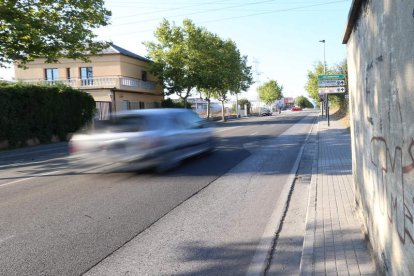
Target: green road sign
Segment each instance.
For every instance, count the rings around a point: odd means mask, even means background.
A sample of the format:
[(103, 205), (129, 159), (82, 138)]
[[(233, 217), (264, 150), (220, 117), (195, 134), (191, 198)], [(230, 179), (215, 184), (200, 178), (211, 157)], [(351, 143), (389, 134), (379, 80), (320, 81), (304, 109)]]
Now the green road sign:
[(343, 74), (337, 74), (335, 75), (318, 75), (318, 79), (321, 80), (326, 80), (341, 79), (345, 79), (345, 75)]

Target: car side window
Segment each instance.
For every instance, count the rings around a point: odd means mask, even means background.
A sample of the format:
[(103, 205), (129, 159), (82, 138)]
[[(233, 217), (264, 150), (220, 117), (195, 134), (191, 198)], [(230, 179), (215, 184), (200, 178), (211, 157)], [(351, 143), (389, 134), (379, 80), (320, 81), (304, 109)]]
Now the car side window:
[(145, 118), (137, 116), (124, 116), (126, 117), (121, 117), (113, 119), (111, 123), (110, 128), (113, 132), (139, 132), (145, 130), (145, 124), (146, 126)]

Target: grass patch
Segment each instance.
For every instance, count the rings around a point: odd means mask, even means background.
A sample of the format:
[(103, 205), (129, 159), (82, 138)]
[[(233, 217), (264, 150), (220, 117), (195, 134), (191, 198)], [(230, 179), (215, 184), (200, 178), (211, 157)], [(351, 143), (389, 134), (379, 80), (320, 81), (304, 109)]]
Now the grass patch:
[(331, 116), (332, 116), (342, 123), (347, 129), (348, 132), (350, 132), (350, 122), (349, 111), (347, 102), (343, 102), (340, 106), (334, 107), (331, 108)]

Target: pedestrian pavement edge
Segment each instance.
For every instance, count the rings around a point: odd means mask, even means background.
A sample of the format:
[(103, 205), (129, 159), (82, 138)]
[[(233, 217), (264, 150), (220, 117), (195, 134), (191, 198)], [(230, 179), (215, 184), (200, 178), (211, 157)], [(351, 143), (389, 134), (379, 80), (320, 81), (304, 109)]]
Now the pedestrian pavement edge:
[[(249, 266), (246, 276), (256, 276), (263, 275), (269, 259), (274, 241), (276, 232), (279, 228), (282, 221), (282, 217), (288, 206), (289, 202), (288, 203), (289, 196), (291, 189), (294, 184), (297, 172), (303, 155), (304, 149), (310, 136), (314, 129), (315, 123), (318, 119), (317, 120), (317, 116), (312, 123), (312, 125), (302, 146), (288, 178), (281, 193), (276, 205), (268, 223), (264, 231), (261, 239), (256, 249), (256, 252)], [(268, 237), (272, 237), (271, 241)]]
[[(317, 181), (318, 165), (319, 143), (319, 117), (316, 128), (316, 148), (314, 158), (312, 164), (312, 173), (310, 186), (309, 190), (308, 205), (306, 219), (306, 224), (302, 255), (299, 269), (300, 275), (307, 276), (312, 275), (313, 267), (313, 254), (314, 242), (315, 222), (316, 214), (317, 192)], [(310, 268), (310, 270), (304, 271), (304, 268)]]

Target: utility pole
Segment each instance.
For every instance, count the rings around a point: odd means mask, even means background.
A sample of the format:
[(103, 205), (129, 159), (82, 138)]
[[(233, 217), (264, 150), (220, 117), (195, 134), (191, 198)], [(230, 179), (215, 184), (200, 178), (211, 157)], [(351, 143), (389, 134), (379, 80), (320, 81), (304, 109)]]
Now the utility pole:
[[(259, 67), (260, 61), (256, 58), (253, 59), (254, 69), (254, 73), (256, 76), (256, 81), (255, 79), (256, 86), (256, 90), (255, 97), (256, 105), (259, 105), (259, 109), (261, 106), (260, 97), (259, 97), (257, 88), (260, 87), (261, 83), (260, 74), (261, 76), (262, 72), (260, 72)], [(260, 113), (260, 110), (259, 111)]]

